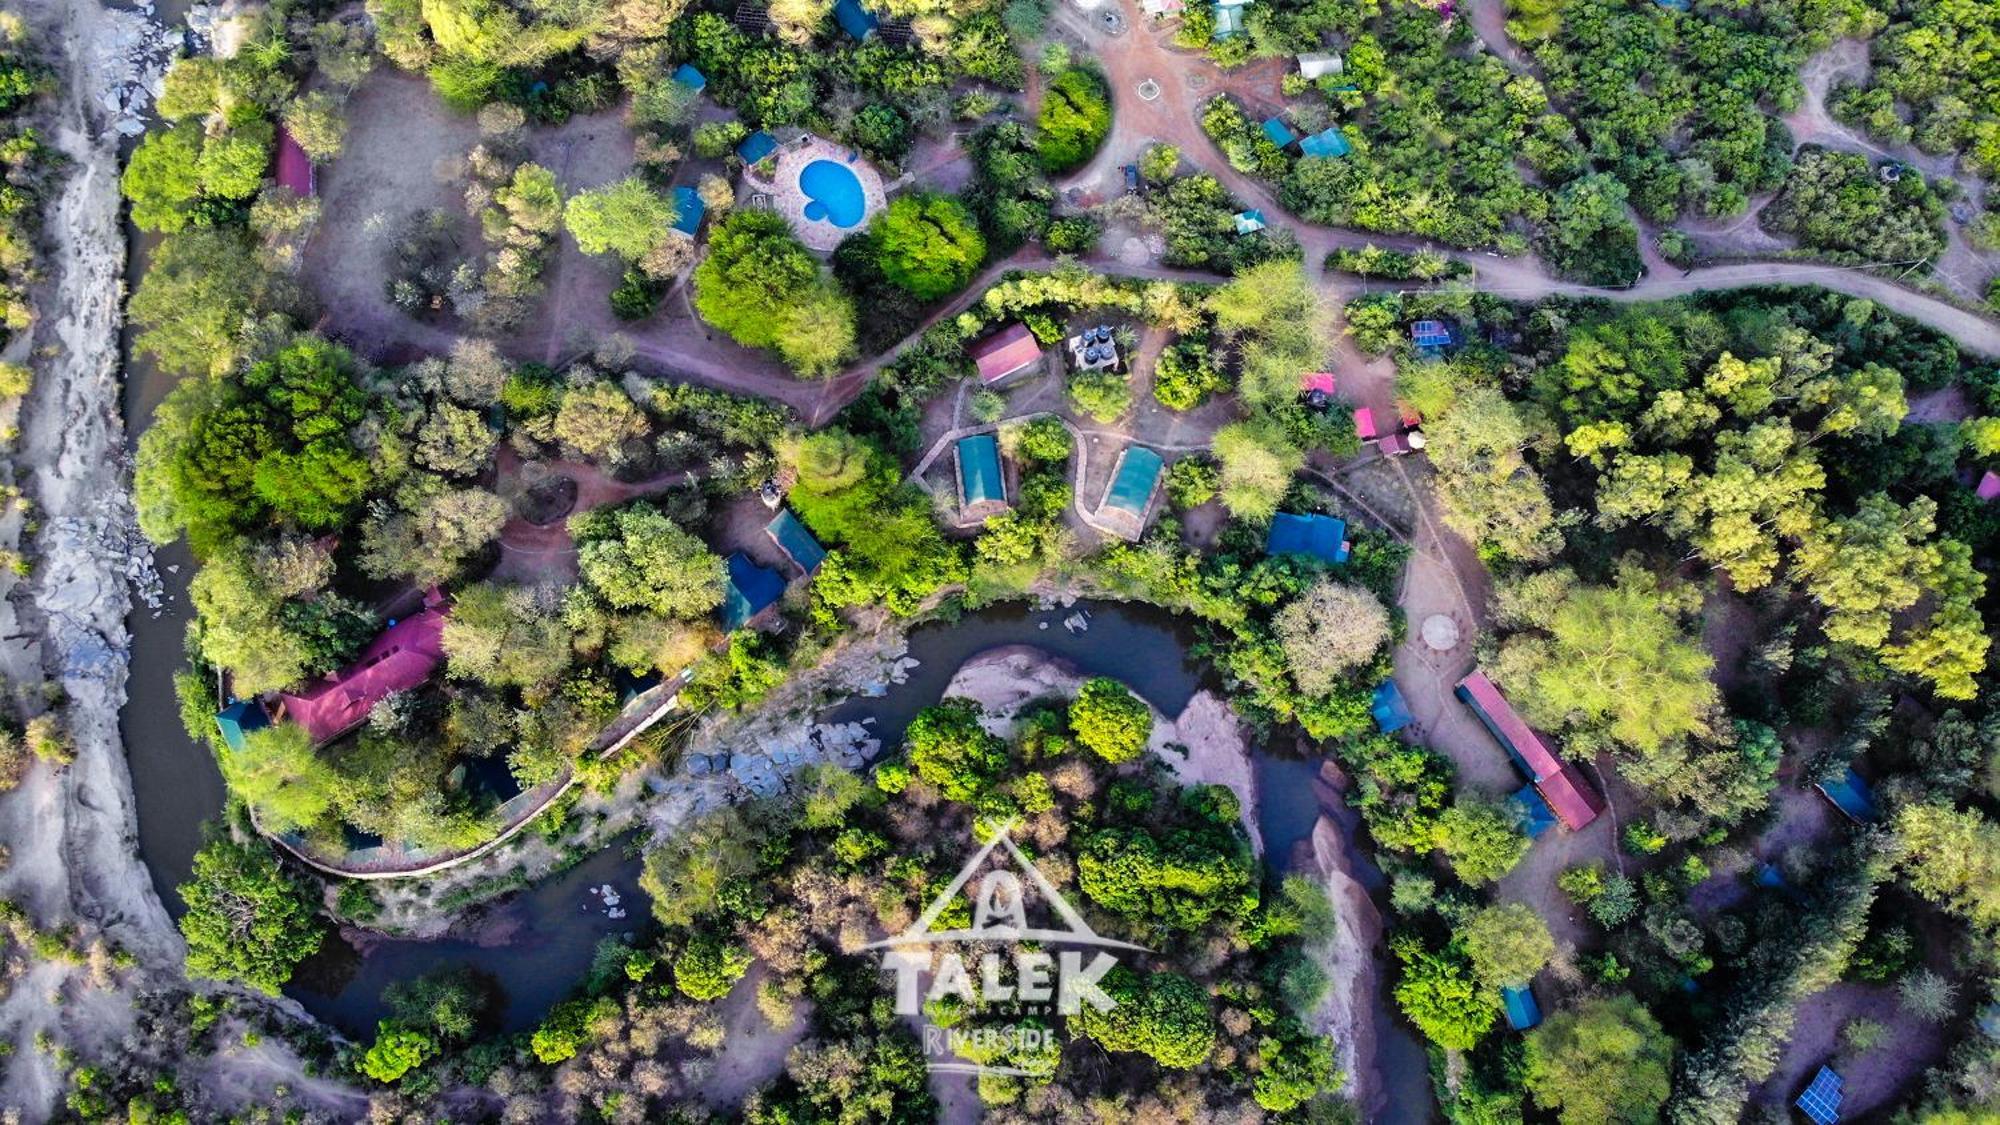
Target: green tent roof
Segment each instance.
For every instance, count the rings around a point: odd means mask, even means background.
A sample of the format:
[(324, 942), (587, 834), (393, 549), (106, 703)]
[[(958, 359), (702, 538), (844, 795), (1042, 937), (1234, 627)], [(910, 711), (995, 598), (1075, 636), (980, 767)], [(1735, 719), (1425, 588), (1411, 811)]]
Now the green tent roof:
[(1124, 451), (1119, 468), (1105, 499), (1105, 506), (1121, 508), (1143, 518), (1163, 467), (1162, 459), (1155, 451), (1133, 444)]
[(1005, 488), (996, 439), (992, 433), (964, 437), (957, 442), (956, 451), (960, 488), (966, 507), (985, 502), (1006, 503)]

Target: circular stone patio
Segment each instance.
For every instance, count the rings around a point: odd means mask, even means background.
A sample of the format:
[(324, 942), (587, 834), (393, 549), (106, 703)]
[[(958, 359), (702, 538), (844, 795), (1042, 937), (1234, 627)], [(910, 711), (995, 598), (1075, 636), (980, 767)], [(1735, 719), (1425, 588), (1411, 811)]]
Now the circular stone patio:
[[(886, 205), (881, 173), (853, 150), (811, 135), (780, 149), (774, 157), (776, 169), (768, 181), (750, 173), (747, 177), (754, 188), (771, 196), (773, 208), (787, 220), (807, 247), (822, 252), (831, 251), (846, 237), (863, 229), (869, 220)], [(824, 214), (824, 208), (815, 204), (800, 187), (800, 175), (804, 169), (819, 159), (839, 164), (854, 174), (860, 185), (865, 205), (861, 217), (852, 226), (840, 227), (825, 218), (807, 217), (809, 205), (815, 214)]]

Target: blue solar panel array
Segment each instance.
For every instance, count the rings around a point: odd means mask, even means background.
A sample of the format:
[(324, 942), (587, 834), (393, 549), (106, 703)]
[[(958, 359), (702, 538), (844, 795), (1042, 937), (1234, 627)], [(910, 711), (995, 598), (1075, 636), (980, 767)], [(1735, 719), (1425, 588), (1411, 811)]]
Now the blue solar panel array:
[(1806, 1116), (1818, 1125), (1833, 1125), (1840, 1120), (1839, 1107), (1843, 1097), (1843, 1079), (1828, 1067), (1822, 1066), (1813, 1080), (1794, 1103)]

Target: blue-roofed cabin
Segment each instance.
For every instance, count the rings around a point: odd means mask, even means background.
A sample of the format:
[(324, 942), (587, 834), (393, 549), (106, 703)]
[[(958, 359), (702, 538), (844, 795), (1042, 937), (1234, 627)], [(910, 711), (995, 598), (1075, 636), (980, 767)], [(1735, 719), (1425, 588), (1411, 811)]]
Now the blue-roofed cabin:
[(694, 188), (684, 185), (673, 188), (673, 199), (675, 211), (675, 218), (672, 224), (673, 229), (692, 238), (696, 236), (705, 213), (706, 206), (699, 194)]
[(1421, 353), (1428, 355), (1434, 355), (1453, 345), (1455, 340), (1451, 327), (1447, 323), (1437, 320), (1418, 320), (1411, 325), (1410, 335), (1413, 346)]
[(856, 0), (837, 0), (833, 8), (833, 16), (838, 26), (850, 37), (857, 41), (864, 42), (874, 36), (879, 27), (879, 18)]
[(1318, 514), (1277, 513), (1267, 534), (1266, 555), (1305, 554), (1331, 564), (1342, 564), (1348, 560), (1351, 548), (1344, 519)]
[(1289, 147), (1299, 139), (1297, 134), (1279, 117), (1271, 117), (1262, 122), (1261, 128), (1264, 136), (1279, 148)]
[(1382, 733), (1392, 733), (1410, 724), (1413, 720), (1413, 716), (1404, 697), (1395, 681), (1390, 679), (1380, 684), (1374, 693), (1371, 705), (1371, 713)]
[(1234, 215), (1235, 228), (1237, 235), (1247, 235), (1265, 230), (1267, 226), (1266, 221), (1260, 210), (1250, 209)]
[(1126, 539), (1136, 542), (1143, 534), (1165, 464), (1157, 452), (1143, 446), (1132, 444), (1122, 450), (1113, 470), (1112, 479), (1097, 510), (1098, 521), (1109, 526)]
[(1214, 25), (1213, 38), (1218, 40), (1227, 38), (1241, 31), (1244, 25), (1244, 8), (1250, 0), (1219, 0), (1214, 6)]
[(674, 82), (696, 92), (700, 92), (704, 90), (707, 83), (706, 77), (694, 65), (684, 63), (677, 68), (672, 77)]
[(1546, 800), (1532, 783), (1524, 786), (1512, 795), (1519, 814), (1521, 831), (1531, 839), (1538, 839), (1558, 822)]
[(240, 752), (245, 746), (244, 735), (270, 726), (269, 717), (261, 705), (251, 700), (239, 700), (228, 705), (217, 712), (214, 718), (219, 734), (230, 750)]
[(955, 454), (960, 505), (961, 522), (979, 522), (1009, 510), (1004, 473), (995, 436), (990, 432), (961, 438), (955, 445)]
[(1811, 1121), (1819, 1125), (1835, 1125), (1840, 1119), (1839, 1108), (1844, 1096), (1843, 1079), (1829, 1067), (1823, 1065), (1795, 1102), (1796, 1107)]
[(1501, 990), (1503, 1005), (1509, 1026), (1516, 1031), (1525, 1031), (1538, 1026), (1542, 1018), (1540, 1010), (1530, 987), (1524, 985), (1516, 987), (1506, 987)]
[(1344, 157), (1352, 151), (1352, 145), (1338, 126), (1332, 126), (1320, 132), (1306, 137), (1300, 143), (1301, 151), (1305, 156), (1335, 158)]
[(1692, 0), (1655, 0), (1662, 7), (1683, 12), (1692, 11)]
[(775, 136), (764, 130), (757, 130), (748, 136), (737, 148), (737, 155), (748, 164), (755, 164), (772, 155), (778, 149), (778, 142)]
[(1857, 823), (1871, 823), (1880, 816), (1868, 783), (1850, 766), (1842, 777), (1831, 781), (1820, 781), (1816, 787), (1832, 804), (1851, 820)]
[(780, 575), (755, 563), (741, 552), (734, 552), (726, 561), (727, 582), (724, 601), (721, 608), (722, 623), (725, 631), (733, 631), (740, 628), (777, 601), (783, 593), (786, 583)]
[(766, 533), (793, 564), (808, 576), (814, 573), (825, 559), (826, 551), (788, 509), (783, 509), (766, 527)]
[(1755, 882), (1758, 886), (1773, 889), (1785, 887), (1785, 880), (1779, 869), (1773, 864), (1767, 862), (1760, 865), (1755, 874)]

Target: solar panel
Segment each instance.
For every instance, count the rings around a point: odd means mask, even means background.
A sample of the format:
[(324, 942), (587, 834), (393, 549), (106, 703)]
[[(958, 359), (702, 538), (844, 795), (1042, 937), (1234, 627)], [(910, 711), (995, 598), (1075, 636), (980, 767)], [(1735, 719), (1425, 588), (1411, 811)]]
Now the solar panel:
[(1822, 1066), (1813, 1080), (1794, 1103), (1806, 1116), (1819, 1125), (1834, 1125), (1840, 1120), (1839, 1107), (1843, 1097), (1842, 1079), (1828, 1067)]

